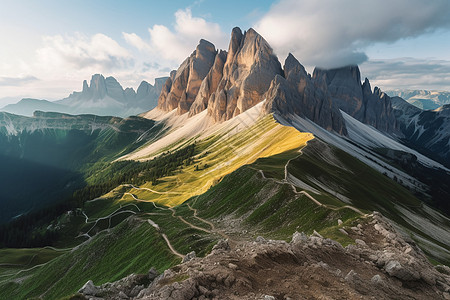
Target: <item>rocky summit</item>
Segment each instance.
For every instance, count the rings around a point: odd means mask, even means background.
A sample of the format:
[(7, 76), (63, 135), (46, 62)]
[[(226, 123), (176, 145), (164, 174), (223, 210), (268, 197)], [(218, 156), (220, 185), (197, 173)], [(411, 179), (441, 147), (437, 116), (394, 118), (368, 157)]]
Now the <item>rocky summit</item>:
[(252, 107), (263, 100), (273, 78), (283, 73), (281, 66), (271, 47), (255, 30), (251, 29), (244, 33), (237, 27), (232, 30), (228, 51), (216, 51), (211, 43), (201, 40), (195, 51), (180, 66), (176, 72), (172, 72), (161, 93), (157, 107), (167, 112), (176, 108), (179, 115), (189, 111), (190, 117), (206, 109), (211, 117), (218, 122), (228, 120)]
[(167, 112), (176, 109), (178, 116), (187, 112), (192, 116), (206, 110), (215, 122), (223, 122), (236, 116), (265, 100), (263, 111), (269, 113), (276, 112), (289, 119), (289, 114), (295, 114), (309, 119), (329, 131), (333, 131), (345, 136), (347, 132), (340, 109), (360, 121), (387, 133), (399, 133), (399, 128), (391, 106), (391, 99), (376, 86), (373, 91), (367, 78), (362, 85), (359, 68), (355, 65), (337, 69), (325, 70), (316, 68), (312, 77), (293, 55), (289, 54), (285, 61), (283, 68), (266, 40), (252, 28), (245, 32), (236, 27), (232, 31), (228, 51), (218, 50), (209, 42), (201, 40), (195, 51), (184, 61), (176, 71), (172, 71), (170, 77), (165, 83), (158, 101), (158, 108)]
[(433, 267), (414, 242), (396, 231), (388, 221), (378, 213), (374, 212), (364, 218), (360, 224), (348, 228), (339, 222), (342, 230), (356, 242), (346, 247), (315, 232), (309, 236), (295, 231), (290, 242), (270, 240), (259, 237), (253, 242), (233, 242), (226, 240), (219, 241), (213, 248), (210, 254), (203, 258), (197, 258), (192, 254), (180, 264), (158, 275), (152, 267), (147, 275), (131, 275), (116, 282), (96, 286), (89, 280), (78, 292), (88, 299), (170, 299), (177, 300), (200, 299), (422, 299), (450, 299), (450, 268), (443, 266)]
[(392, 108), (390, 97), (384, 93), (377, 87), (372, 91), (368, 78), (361, 85), (361, 76), (358, 66), (349, 66), (342, 68), (327, 70), (316, 68), (313, 74), (313, 78), (323, 80), (326, 84), (332, 100), (336, 107), (350, 115), (356, 119), (364, 123), (372, 126), (384, 132), (393, 133), (398, 131), (398, 126)]

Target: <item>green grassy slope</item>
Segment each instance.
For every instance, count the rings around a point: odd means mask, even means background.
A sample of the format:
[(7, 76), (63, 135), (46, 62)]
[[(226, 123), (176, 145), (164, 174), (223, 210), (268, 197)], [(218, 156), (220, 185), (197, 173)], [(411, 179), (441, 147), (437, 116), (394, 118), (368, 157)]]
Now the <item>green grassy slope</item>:
[(377, 210), (400, 226), (402, 230), (409, 234), (423, 249), (427, 255), (434, 260), (446, 264), (450, 264), (450, 240), (448, 239), (450, 230), (450, 220), (437, 212), (434, 212), (429, 208), (410, 191), (396, 182), (371, 168), (341, 150), (326, 145), (319, 141), (312, 141), (299, 157), (291, 161), (288, 167), (288, 172), (305, 183), (318, 190), (322, 194), (314, 196), (323, 203), (328, 203), (332, 205), (345, 205), (339, 198), (350, 200), (350, 204), (358, 208), (370, 211)]

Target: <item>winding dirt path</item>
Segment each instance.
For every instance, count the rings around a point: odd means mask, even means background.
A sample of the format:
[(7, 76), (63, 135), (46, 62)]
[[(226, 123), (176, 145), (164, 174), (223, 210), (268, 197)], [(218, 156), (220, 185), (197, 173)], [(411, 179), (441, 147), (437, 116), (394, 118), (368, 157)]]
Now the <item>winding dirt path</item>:
[(154, 201), (145, 200), (137, 198), (134, 194), (127, 192), (122, 195), (130, 195), (135, 201), (140, 202), (152, 203), (155, 208), (157, 209), (164, 210), (168, 210), (164, 208), (156, 205)]
[(151, 219), (147, 219), (147, 221), (150, 225), (156, 229), (158, 233), (162, 236), (170, 250), (173, 254), (181, 258), (182, 260), (184, 257), (184, 255), (178, 252), (172, 245), (166, 234), (162, 232), (158, 224), (157, 224), (153, 221)]
[(165, 195), (180, 195), (184, 193), (174, 192), (161, 192), (153, 190), (149, 188), (143, 188), (137, 187), (131, 184), (123, 184), (120, 186), (130, 187), (134, 189), (140, 190), (144, 190), (149, 191), (156, 194)]
[(302, 153), (294, 158), (289, 159), (285, 165), (284, 169), (285, 177), (283, 180), (278, 180), (274, 178), (267, 178), (262, 170), (251, 167), (253, 169), (260, 172), (260, 173), (264, 179), (272, 180), (273, 181), (279, 184), (289, 184), (292, 188), (295, 194), (300, 194), (305, 196), (312, 201), (317, 205), (334, 211), (340, 210), (346, 208), (354, 211), (363, 217), (369, 216), (354, 206), (348, 205), (337, 207), (332, 206), (325, 204), (322, 203), (309, 194), (308, 192), (303, 190), (299, 192), (297, 191), (296, 186), (289, 182), (288, 177), (289, 175), (294, 177), (295, 179), (295, 176), (294, 176), (288, 172), (288, 166), (290, 162), (294, 159), (299, 157)]
[(204, 228), (199, 227), (187, 221), (181, 216), (177, 216), (176, 213), (175, 209), (171, 208), (168, 209), (172, 212), (172, 216), (176, 218), (181, 219), (179, 220), (186, 224), (190, 227), (194, 229), (195, 229), (206, 232), (207, 233), (212, 233), (211, 231)]

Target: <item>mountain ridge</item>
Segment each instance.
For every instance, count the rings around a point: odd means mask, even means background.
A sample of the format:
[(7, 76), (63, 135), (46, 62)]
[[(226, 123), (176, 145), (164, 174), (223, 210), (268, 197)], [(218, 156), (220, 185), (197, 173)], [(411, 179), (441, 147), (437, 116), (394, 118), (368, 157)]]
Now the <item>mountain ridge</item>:
[(16, 114), (30, 116), (37, 110), (58, 112), (72, 114), (95, 114), (105, 116), (109, 115), (125, 117), (143, 112), (156, 107), (158, 96), (167, 77), (155, 78), (155, 85), (151, 85), (146, 81), (142, 81), (136, 91), (132, 88), (123, 88), (117, 80), (113, 76), (105, 77), (100, 74), (93, 74), (89, 83), (84, 79), (81, 92), (73, 92), (67, 97), (60, 100), (53, 101), (41, 100), (29, 98), (22, 99), (18, 103), (5, 106), (0, 110)]

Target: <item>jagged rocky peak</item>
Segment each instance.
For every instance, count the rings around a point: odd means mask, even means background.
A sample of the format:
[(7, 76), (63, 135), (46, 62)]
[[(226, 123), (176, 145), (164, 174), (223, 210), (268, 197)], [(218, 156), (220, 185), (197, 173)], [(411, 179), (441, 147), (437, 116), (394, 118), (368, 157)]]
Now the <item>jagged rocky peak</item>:
[(209, 71), (207, 75), (202, 82), (198, 93), (196, 97), (194, 102), (190, 108), (189, 112), (189, 116), (192, 116), (201, 112), (207, 109), (208, 101), (211, 96), (216, 90), (223, 75), (223, 69), (227, 56), (227, 52), (221, 49), (216, 55), (213, 65)]
[(363, 123), (370, 125), (382, 131), (389, 133), (398, 132), (398, 128), (391, 104), (390, 98), (377, 87), (372, 91), (369, 80), (366, 78), (363, 84), (361, 84), (361, 76), (358, 66), (347, 66), (345, 67), (327, 70), (318, 68), (314, 70), (313, 79), (321, 79), (325, 81), (332, 99), (336, 106), (340, 109)]
[(171, 73), (170, 80), (166, 81), (158, 101), (158, 108), (166, 111), (170, 111), (176, 108), (179, 115), (188, 112), (198, 93), (201, 83), (208, 73), (213, 64), (217, 52), (213, 44), (207, 41), (202, 39), (199, 43), (194, 52), (183, 62), (175, 73)]
[(293, 55), (289, 54), (285, 61), (284, 70), (285, 78), (279, 75), (274, 78), (266, 95), (266, 102), (263, 109), (266, 113), (276, 112), (289, 119), (290, 114), (295, 114), (302, 117), (305, 117), (318, 124), (329, 131), (334, 131), (340, 134), (346, 134), (345, 124), (341, 114), (333, 104), (326, 85), (321, 78), (314, 79), (307, 73), (305, 69)]
[(171, 73), (170, 77), (165, 83), (158, 101), (158, 108), (168, 112), (176, 108), (179, 115), (189, 111), (190, 117), (206, 109), (215, 121), (225, 121), (252, 107), (263, 100), (273, 78), (277, 75), (283, 74), (280, 64), (271, 47), (255, 30), (251, 29), (244, 33), (237, 27), (232, 30), (228, 51), (216, 51), (213, 45), (207, 41), (201, 40), (195, 51), (182, 63), (176, 72)]
[(208, 114), (213, 117), (216, 121), (225, 121), (247, 110), (263, 100), (272, 80), (277, 74), (282, 76), (283, 72), (281, 66), (271, 47), (256, 31), (251, 28), (246, 32), (242, 33), (240, 29), (236, 27), (232, 31), (227, 58), (223, 70), (223, 76), (215, 92), (211, 96), (208, 102)]

